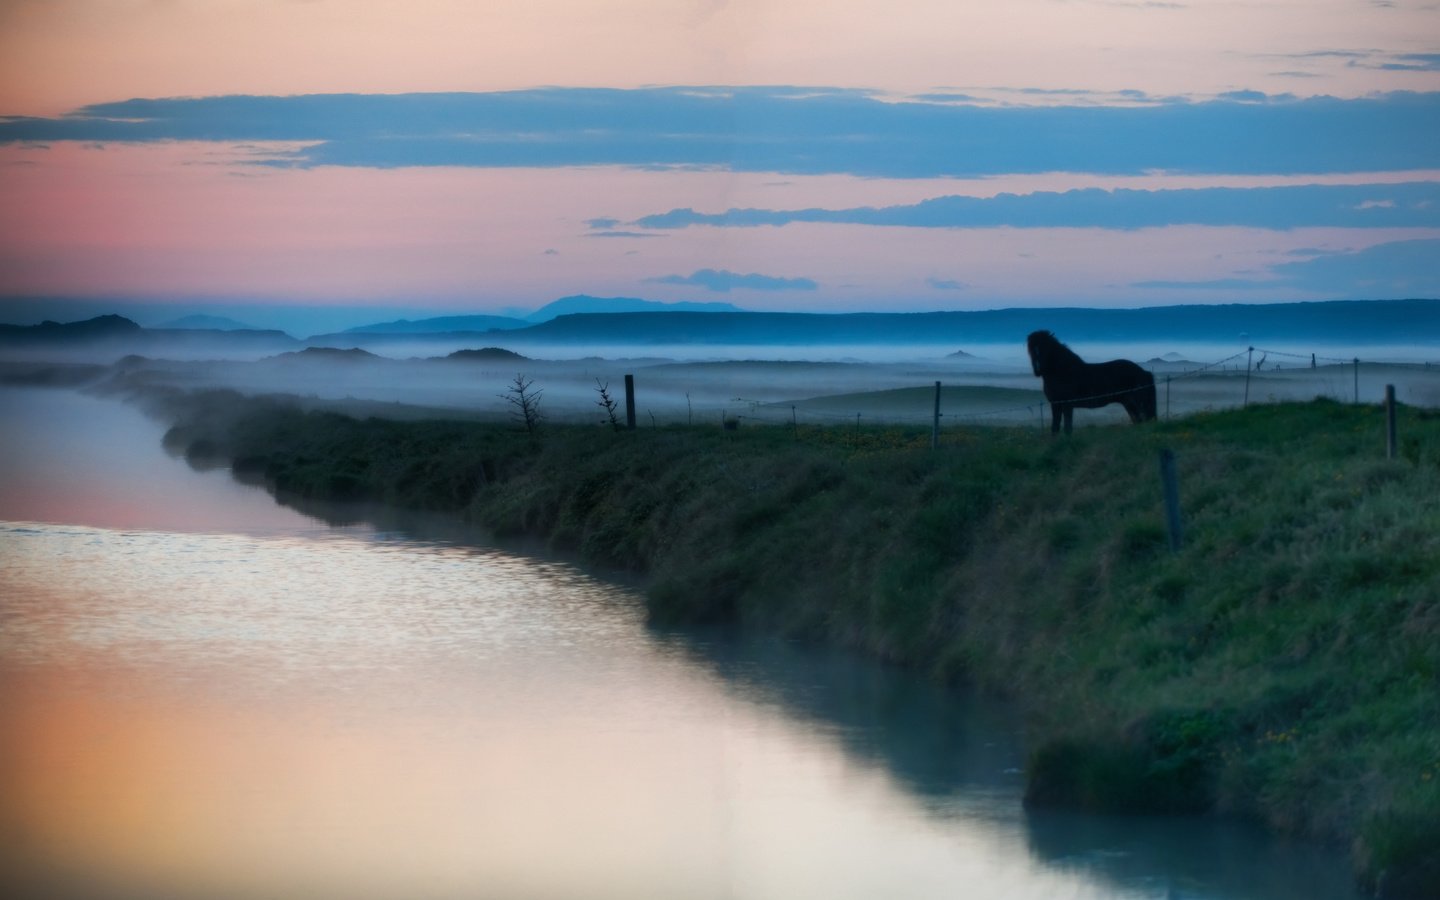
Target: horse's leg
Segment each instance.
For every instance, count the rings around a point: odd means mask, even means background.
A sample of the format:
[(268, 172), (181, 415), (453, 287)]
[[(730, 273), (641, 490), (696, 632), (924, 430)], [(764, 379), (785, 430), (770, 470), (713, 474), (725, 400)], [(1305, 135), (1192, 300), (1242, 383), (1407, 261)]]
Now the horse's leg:
[(1141, 404), (1134, 397), (1127, 397), (1122, 401), (1122, 405), (1125, 409), (1133, 425), (1141, 422), (1143, 417), (1142, 413)]
[(1052, 414), (1052, 435), (1060, 432), (1062, 416), (1062, 408), (1058, 403), (1051, 402)]
[(1067, 404), (1064, 408), (1063, 414), (1064, 420), (1064, 432), (1067, 436), (1072, 433), (1073, 421), (1073, 406)]

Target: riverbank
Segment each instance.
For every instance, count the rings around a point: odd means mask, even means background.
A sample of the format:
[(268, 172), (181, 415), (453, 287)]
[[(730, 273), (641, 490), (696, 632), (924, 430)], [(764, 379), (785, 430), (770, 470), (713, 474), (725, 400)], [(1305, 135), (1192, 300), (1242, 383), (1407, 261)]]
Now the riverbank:
[[(1008, 695), (1027, 711), (1035, 750), (1027, 776), (1030, 803), (1118, 811), (1210, 812), (1255, 818), (1281, 830), (1347, 846), (1363, 883), (1386, 896), (1440, 896), (1440, 544), (1440, 415), (1403, 409), (1400, 459), (1384, 460), (1383, 416), (1377, 408), (1326, 402), (1255, 406), (1148, 426), (1087, 428), (1059, 441), (1028, 427), (947, 430), (939, 450), (930, 450), (928, 430), (788, 427), (660, 427), (628, 432), (593, 426), (551, 426), (534, 435), (475, 422), (361, 420), (231, 395), (171, 396), (166, 411), (179, 421), (166, 443), (194, 459), (231, 460), (238, 475), (265, 479), (277, 492), (305, 498), (366, 500), (457, 513), (502, 535), (533, 535), (594, 564), (643, 574), (656, 621), (727, 620), (841, 644)], [(1176, 453), (1185, 529), (1181, 550), (1168, 550), (1156, 460), (1162, 446)]]

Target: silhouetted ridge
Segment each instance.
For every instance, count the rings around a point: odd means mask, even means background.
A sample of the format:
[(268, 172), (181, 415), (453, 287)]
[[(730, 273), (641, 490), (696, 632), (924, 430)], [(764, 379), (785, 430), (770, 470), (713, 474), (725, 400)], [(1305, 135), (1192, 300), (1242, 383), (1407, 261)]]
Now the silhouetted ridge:
[[(383, 334), (400, 335), (445, 333), (458, 331), (481, 332), (522, 328), (530, 324), (523, 320), (504, 316), (486, 315), (461, 315), (429, 318), (417, 320), (402, 319), (353, 327), (338, 333), (338, 335), (369, 334)], [(337, 334), (315, 335), (316, 338), (333, 339)]]
[(665, 302), (626, 297), (600, 297), (588, 295), (571, 295), (556, 300), (542, 307), (526, 317), (529, 322), (549, 321), (561, 316), (577, 314), (612, 314), (646, 312), (692, 312), (703, 313), (726, 312), (743, 312), (740, 308), (725, 302), (707, 302), (687, 301)]
[(346, 349), (323, 347), (308, 347), (302, 350), (279, 354), (271, 358), (275, 360), (306, 360), (352, 362), (378, 360), (383, 358), (368, 351), (358, 348), (350, 348)]
[(479, 349), (464, 349), (448, 354), (445, 359), (465, 361), (528, 361), (529, 358), (513, 351), (495, 347), (487, 347)]
[(108, 314), (81, 321), (63, 323), (47, 320), (34, 326), (0, 325), (0, 337), (24, 340), (50, 341), (61, 340), (86, 340), (116, 336), (129, 336), (138, 334), (142, 331), (141, 326), (129, 319), (115, 314)]
[(516, 339), (566, 343), (597, 341), (667, 344), (925, 344), (971, 342), (1019, 343), (1038, 325), (1063, 333), (1071, 340), (1097, 341), (1174, 340), (1182, 334), (1185, 340), (1231, 343), (1308, 340), (1343, 344), (1440, 342), (1440, 301), (1423, 299), (1169, 306), (1128, 309), (1063, 308), (1021, 308), (913, 313), (856, 313), (852, 314), (671, 311), (565, 315), (514, 333)]

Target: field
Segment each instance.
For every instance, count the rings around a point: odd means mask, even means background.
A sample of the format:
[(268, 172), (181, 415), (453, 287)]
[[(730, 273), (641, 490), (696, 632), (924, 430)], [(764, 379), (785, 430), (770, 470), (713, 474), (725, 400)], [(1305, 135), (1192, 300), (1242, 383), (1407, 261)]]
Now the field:
[[(511, 411), (504, 398), (517, 375), (533, 381), (543, 416), (555, 423), (599, 422), (601, 385), (623, 406), (625, 375), (634, 376), (636, 422), (643, 427), (671, 424), (719, 424), (726, 418), (745, 424), (856, 425), (931, 425), (936, 382), (941, 382), (941, 426), (1048, 424), (1040, 380), (1031, 373), (1022, 348), (986, 346), (983, 355), (957, 354), (895, 361), (896, 349), (885, 358), (688, 360), (651, 358), (603, 359), (598, 357), (531, 359), (501, 350), (462, 358), (391, 359), (354, 351), (315, 349), (252, 361), (174, 361), (131, 359), (120, 364), (128, 383), (181, 389), (230, 388), (249, 394), (295, 394), (312, 407), (366, 409), (368, 414), (409, 415), (416, 406), (450, 417), (504, 420)], [(1395, 384), (1399, 402), (1416, 407), (1440, 407), (1440, 366), (1421, 362), (1347, 362), (1321, 356), (1312, 369), (1308, 355), (1252, 354), (1258, 368), (1246, 372), (1247, 353), (1199, 363), (1173, 352), (1145, 362), (1156, 376), (1158, 407), (1162, 419), (1242, 406), (1247, 402), (1307, 401), (1321, 396), (1343, 401), (1379, 402), (1386, 384)], [(1120, 407), (1078, 413), (1076, 427), (1125, 421)], [(42, 367), (10, 364), (17, 377)]]

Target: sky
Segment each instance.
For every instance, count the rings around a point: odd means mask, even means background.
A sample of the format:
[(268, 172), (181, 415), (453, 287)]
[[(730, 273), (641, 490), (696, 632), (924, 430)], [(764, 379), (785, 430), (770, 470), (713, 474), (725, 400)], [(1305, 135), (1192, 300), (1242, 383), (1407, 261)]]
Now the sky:
[(731, 303), (746, 309), (829, 312), (1440, 297), (1440, 0), (969, 0), (492, 0), (0, 0), (0, 320), (19, 322), (112, 306), (151, 315), (212, 310), (265, 327), (296, 306), (330, 310), (359, 324), (381, 317), (528, 311), (570, 294)]

